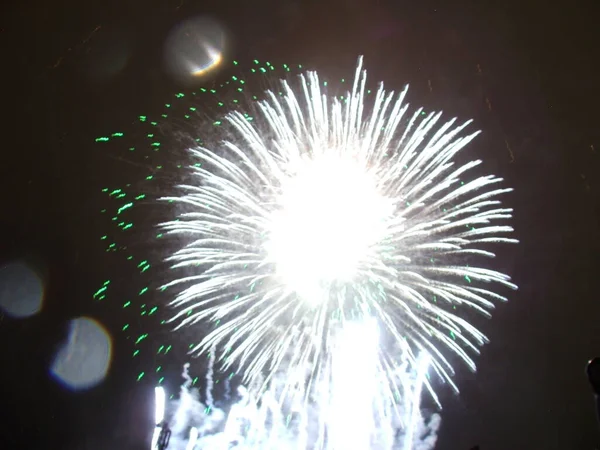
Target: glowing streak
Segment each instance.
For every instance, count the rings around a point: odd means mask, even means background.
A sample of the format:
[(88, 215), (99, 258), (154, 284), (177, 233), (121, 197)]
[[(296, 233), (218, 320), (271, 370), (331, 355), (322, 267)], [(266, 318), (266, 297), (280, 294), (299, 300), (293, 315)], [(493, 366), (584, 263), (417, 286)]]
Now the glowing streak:
[(161, 432), (161, 428), (157, 426), (157, 427), (154, 428), (151, 444), (151, 450), (155, 450), (157, 448), (159, 437)]
[(151, 449), (153, 450), (157, 448), (159, 438), (161, 431), (161, 423), (163, 422), (165, 413), (166, 397), (164, 389), (159, 386), (155, 388), (155, 426), (151, 442)]
[(165, 408), (166, 397), (165, 392), (163, 388), (159, 386), (160, 387), (155, 387), (155, 423), (160, 424), (164, 420)]
[(194, 450), (195, 447), (198, 441), (198, 434), (199, 436), (198, 429), (195, 427), (191, 427), (188, 442), (186, 446), (186, 450)]
[(374, 320), (366, 320), (362, 322), (352, 322), (346, 323), (339, 336), (336, 348), (332, 350), (331, 398), (330, 402), (329, 433), (331, 449), (347, 449), (354, 448), (367, 449), (371, 448), (371, 438), (378, 425), (374, 423), (374, 408), (381, 380), (378, 379), (379, 349), (379, 336), (377, 324)]

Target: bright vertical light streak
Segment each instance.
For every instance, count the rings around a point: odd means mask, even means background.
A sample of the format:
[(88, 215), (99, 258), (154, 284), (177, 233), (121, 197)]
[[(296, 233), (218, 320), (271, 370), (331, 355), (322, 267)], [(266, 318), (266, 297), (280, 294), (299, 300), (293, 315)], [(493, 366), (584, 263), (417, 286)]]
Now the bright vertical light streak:
[(189, 438), (187, 443), (186, 450), (193, 450), (195, 447), (198, 440), (198, 437), (199, 433), (197, 428), (193, 426), (190, 430)]
[(328, 424), (330, 447), (334, 449), (371, 449), (371, 438), (376, 426), (374, 422), (374, 402), (377, 395), (379, 381), (378, 377), (379, 351), (379, 332), (376, 321), (368, 317), (365, 321), (357, 322), (346, 322), (340, 331), (336, 345), (332, 352), (331, 384), (330, 388), (331, 396), (330, 412)]
[(152, 450), (156, 449), (161, 430), (160, 424), (164, 420), (166, 400), (166, 395), (163, 387), (157, 386), (159, 387), (155, 387), (155, 426), (152, 438), (151, 445)]
[(161, 429), (160, 427), (155, 427), (154, 430), (152, 439), (151, 444), (151, 450), (155, 450), (157, 447), (157, 445)]
[(164, 389), (161, 387), (155, 387), (155, 422), (158, 426), (164, 419), (165, 409), (166, 398)]

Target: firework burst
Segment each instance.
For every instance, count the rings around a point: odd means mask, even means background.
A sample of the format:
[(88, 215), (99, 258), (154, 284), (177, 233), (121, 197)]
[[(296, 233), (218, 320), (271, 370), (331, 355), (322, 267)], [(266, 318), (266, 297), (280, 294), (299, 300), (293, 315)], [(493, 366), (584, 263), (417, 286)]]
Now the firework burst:
[[(507, 299), (491, 290), (494, 284), (516, 288), (504, 274), (477, 265), (494, 256), (487, 244), (517, 242), (507, 236), (513, 229), (502, 223), (511, 217), (511, 209), (501, 207), (499, 196), (512, 190), (500, 186), (502, 179), (492, 176), (469, 176), (481, 160), (458, 165), (454, 156), (479, 133), (463, 134), (470, 121), (457, 126), (454, 119), (441, 124), (441, 113), (408, 112), (405, 88), (398, 96), (380, 86), (371, 102), (366, 101), (366, 75), (360, 59), (351, 92), (341, 98), (327, 95), (316, 72), (300, 75), (298, 87), (282, 80), (282, 95), (267, 91), (265, 100), (256, 102), (254, 119), (238, 110), (228, 114), (222, 143), (214, 148), (199, 146), (189, 150), (198, 164), (192, 167), (193, 183), (178, 187), (181, 195), (166, 197), (178, 207), (177, 219), (161, 225), (169, 233), (185, 236), (185, 244), (169, 258), (175, 267), (193, 267), (193, 271), (164, 287), (182, 286), (171, 305), (178, 310), (172, 320), (180, 327), (209, 322), (214, 326), (192, 351), (198, 355), (216, 348), (225, 367), (238, 364), (250, 386), (262, 383), (276, 372), (303, 373), (311, 380), (325, 376), (332, 366), (330, 359), (336, 333), (349, 323), (368, 317), (376, 321), (382, 343), (377, 361), (378, 371), (393, 382), (397, 368), (395, 357), (400, 350), (415, 364), (421, 350), (430, 355), (431, 367), (453, 386), (451, 353), (475, 369), (472, 356), (487, 338), (461, 314), (466, 307), (487, 315), (495, 302)], [(289, 376), (289, 384), (305, 382)]]

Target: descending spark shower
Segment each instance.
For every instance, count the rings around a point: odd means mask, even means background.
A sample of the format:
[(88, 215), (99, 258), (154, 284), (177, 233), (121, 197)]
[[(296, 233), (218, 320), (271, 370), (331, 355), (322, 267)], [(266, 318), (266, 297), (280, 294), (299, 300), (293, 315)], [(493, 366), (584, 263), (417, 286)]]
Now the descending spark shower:
[[(211, 329), (191, 351), (196, 354), (209, 354), (211, 361), (205, 405), (212, 415), (191, 418), (184, 412), (199, 404), (187, 375), (176, 410), (173, 445), (195, 448), (392, 449), (433, 448), (439, 417), (433, 416), (428, 423), (421, 413), (420, 401), (423, 389), (439, 405), (431, 380), (446, 382), (454, 389), (452, 360), (461, 360), (474, 370), (473, 356), (487, 339), (467, 318), (471, 309), (488, 317), (495, 302), (507, 299), (494, 291), (494, 285), (517, 289), (508, 276), (483, 267), (495, 243), (515, 243), (506, 224), (513, 210), (502, 207), (499, 197), (509, 191), (496, 176), (472, 176), (480, 160), (459, 164), (456, 156), (478, 133), (463, 134), (470, 121), (457, 126), (454, 119), (441, 124), (441, 113), (409, 112), (405, 88), (399, 95), (385, 91), (382, 84), (369, 102), (366, 75), (360, 58), (351, 92), (343, 96), (330, 96), (316, 72), (301, 75), (297, 83), (281, 81), (281, 93), (267, 91), (265, 100), (253, 102), (250, 113), (238, 108), (228, 114), (221, 129), (221, 145), (191, 147), (190, 181), (167, 199), (175, 209), (175, 219), (161, 226), (184, 244), (167, 259), (183, 274), (163, 287), (174, 295), (172, 321), (177, 328), (209, 323)], [(244, 378), (239, 401), (226, 413), (213, 406), (211, 390), (213, 364), (240, 371)], [(185, 437), (192, 426), (193, 443)]]

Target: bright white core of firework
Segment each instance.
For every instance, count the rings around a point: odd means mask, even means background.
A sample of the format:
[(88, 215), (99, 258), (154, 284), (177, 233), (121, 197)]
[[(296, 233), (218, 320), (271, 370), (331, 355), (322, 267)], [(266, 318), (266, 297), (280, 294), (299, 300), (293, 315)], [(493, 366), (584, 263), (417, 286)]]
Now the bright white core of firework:
[(278, 199), (279, 207), (272, 216), (270, 238), (267, 246), (269, 255), (285, 283), (309, 301), (317, 302), (325, 297), (317, 294), (321, 287), (327, 290), (327, 286), (334, 281), (351, 282), (360, 265), (368, 258), (371, 246), (379, 241), (385, 231), (386, 220), (392, 212), (392, 202), (380, 194), (374, 177), (364, 170), (364, 166), (349, 157), (344, 157), (335, 152), (323, 154), (300, 162), (295, 173), (282, 183), (282, 192)]

